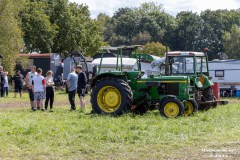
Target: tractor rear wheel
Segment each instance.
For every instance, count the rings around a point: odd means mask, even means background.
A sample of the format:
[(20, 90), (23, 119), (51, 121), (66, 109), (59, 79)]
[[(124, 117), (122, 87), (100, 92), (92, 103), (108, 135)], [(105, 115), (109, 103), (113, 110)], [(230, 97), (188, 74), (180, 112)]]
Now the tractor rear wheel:
[(194, 100), (188, 100), (186, 103), (187, 107), (184, 112), (184, 115), (187, 116), (193, 115), (193, 113), (198, 111), (198, 105), (196, 101)]
[(160, 114), (168, 118), (175, 118), (179, 116), (183, 115), (184, 110), (184, 106), (182, 102), (178, 99), (174, 98), (168, 98), (162, 101), (164, 102), (161, 103), (159, 108)]
[(132, 104), (132, 99), (133, 97), (131, 89), (127, 83), (123, 80), (122, 79), (113, 77), (114, 78), (104, 78), (97, 82), (97, 84), (93, 87), (91, 97), (91, 102), (93, 111), (94, 111), (98, 114), (103, 114), (120, 115), (129, 110)]

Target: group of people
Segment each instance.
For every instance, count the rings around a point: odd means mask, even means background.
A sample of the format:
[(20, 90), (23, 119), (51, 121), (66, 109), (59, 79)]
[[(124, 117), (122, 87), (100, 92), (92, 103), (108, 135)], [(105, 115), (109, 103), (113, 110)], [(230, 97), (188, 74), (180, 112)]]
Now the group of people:
[(75, 96), (77, 92), (80, 102), (81, 111), (85, 112), (85, 93), (87, 92), (86, 89), (87, 82), (87, 78), (86, 74), (82, 71), (82, 67), (81, 65), (77, 65), (76, 67), (72, 69), (70, 74), (68, 75), (67, 80), (68, 93), (69, 101), (71, 105), (71, 111), (76, 110), (75, 97)]
[[(54, 111), (53, 110), (54, 96), (54, 84), (53, 73), (50, 69), (47, 73), (45, 78), (42, 75), (42, 69), (40, 68), (36, 69), (36, 66), (32, 66), (31, 71), (27, 73), (26, 78), (22, 75), (20, 71), (16, 71), (16, 73), (12, 79), (14, 84), (14, 92), (15, 92), (14, 96), (15, 98), (18, 92), (22, 98), (23, 81), (25, 81), (26, 86), (28, 89), (29, 96), (31, 108), (32, 111), (36, 111), (38, 109), (44, 111), (48, 109), (48, 104), (50, 104), (50, 112)], [(81, 111), (85, 112), (85, 101), (84, 97), (86, 92), (87, 78), (86, 74), (82, 70), (82, 65), (77, 65), (71, 72), (68, 76), (66, 83), (67, 85), (69, 101), (71, 106), (70, 111), (76, 110), (75, 97), (76, 93), (78, 94), (80, 102)], [(4, 97), (4, 95), (8, 96), (8, 92), (9, 88), (8, 83), (8, 72), (3, 72), (3, 68), (4, 67), (0, 66), (0, 85), (1, 97)], [(45, 100), (45, 106), (44, 103), (44, 98)]]
[[(1, 97), (8, 97), (9, 91), (9, 78), (8, 73), (7, 71), (3, 72), (3, 68), (4, 67), (0, 66), (0, 78), (1, 76), (0, 85), (1, 83), (0, 87), (1, 91), (0, 90)], [(22, 96), (22, 91), (23, 87), (24, 77), (19, 70), (17, 71), (16, 71), (15, 75), (10, 79), (12, 79), (12, 83), (14, 87), (14, 97), (16, 97), (18, 92), (19, 93), (21, 98)]]

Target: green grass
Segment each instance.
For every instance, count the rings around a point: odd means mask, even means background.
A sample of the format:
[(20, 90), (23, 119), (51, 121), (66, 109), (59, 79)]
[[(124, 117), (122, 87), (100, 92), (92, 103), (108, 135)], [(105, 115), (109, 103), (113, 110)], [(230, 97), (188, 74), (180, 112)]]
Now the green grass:
[[(131, 113), (118, 117), (91, 115), (85, 115), (78, 112), (68, 112), (69, 106), (63, 103), (67, 101), (67, 95), (58, 93), (56, 96), (56, 102), (59, 106), (55, 106), (53, 113), (47, 112), (30, 112), (28, 105), (27, 94), (21, 99), (8, 98), (0, 99), (0, 106), (7, 103), (12, 104), (15, 100), (17, 103), (26, 103), (26, 107), (10, 106), (7, 108), (0, 108), (0, 159), (98, 159), (194, 159), (211, 159), (211, 156), (221, 156), (233, 154), (229, 156), (240, 156), (240, 105), (238, 100), (234, 100), (232, 104), (217, 107), (206, 112), (201, 112), (191, 117), (182, 117), (175, 119), (167, 119), (160, 116), (158, 111), (149, 112), (143, 116), (133, 116)], [(89, 101), (87, 111), (91, 111)], [(229, 152), (225, 153), (226, 149)]]

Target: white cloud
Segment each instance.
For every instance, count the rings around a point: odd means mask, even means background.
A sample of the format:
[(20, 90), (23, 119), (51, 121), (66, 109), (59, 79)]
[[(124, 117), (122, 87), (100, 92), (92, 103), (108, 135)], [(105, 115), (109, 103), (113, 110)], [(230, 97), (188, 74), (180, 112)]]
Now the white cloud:
[(193, 12), (197, 12), (199, 13), (204, 10), (207, 9), (215, 10), (218, 9), (236, 9), (240, 8), (240, 0), (70, 0), (70, 2), (75, 2), (81, 4), (81, 3), (86, 4), (88, 5), (91, 12), (92, 17), (95, 18), (101, 12), (105, 13), (110, 16), (114, 14), (114, 12), (118, 10), (118, 8), (125, 7), (136, 7), (145, 2), (148, 2), (153, 1), (164, 5), (165, 11), (170, 14), (175, 16), (178, 12), (185, 10), (192, 10)]

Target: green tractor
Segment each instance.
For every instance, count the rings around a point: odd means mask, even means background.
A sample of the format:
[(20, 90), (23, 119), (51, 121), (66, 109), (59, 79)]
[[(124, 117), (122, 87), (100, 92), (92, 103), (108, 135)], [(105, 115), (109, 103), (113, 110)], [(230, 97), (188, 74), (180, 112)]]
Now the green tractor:
[[(191, 115), (198, 110), (198, 106), (196, 102), (194, 93), (190, 93), (193, 87), (191, 84), (189, 76), (156, 76), (150, 75), (147, 77), (143, 78), (144, 73), (141, 69), (141, 60), (146, 60), (150, 59), (148, 55), (140, 54), (134, 58), (129, 59), (135, 59), (137, 68), (130, 70), (124, 70), (126, 64), (124, 62), (122, 56), (122, 50), (125, 48), (118, 48), (118, 53), (115, 59), (115, 66), (114, 70), (105, 71), (101, 71), (102, 66), (104, 66), (103, 62), (103, 58), (101, 58), (100, 63), (98, 67), (98, 74), (94, 78), (91, 84), (92, 88), (91, 98), (92, 108), (95, 113), (100, 114), (120, 115), (126, 112), (131, 111), (139, 110), (143, 113), (150, 109), (159, 109), (161, 115), (170, 118), (174, 118), (183, 115)], [(114, 58), (104, 58), (104, 62), (114, 61)]]
[(199, 109), (202, 110), (206, 110), (210, 108), (212, 105), (212, 107), (216, 107), (217, 103), (211, 87), (213, 84), (212, 79), (209, 75), (208, 60), (207, 52), (185, 52), (176, 51), (172, 52), (167, 52), (166, 54), (165, 69), (165, 75), (168, 76), (187, 76), (190, 78), (190, 82), (192, 86), (194, 86), (193, 90), (190, 91), (190, 93), (195, 94), (195, 99), (198, 104)]

